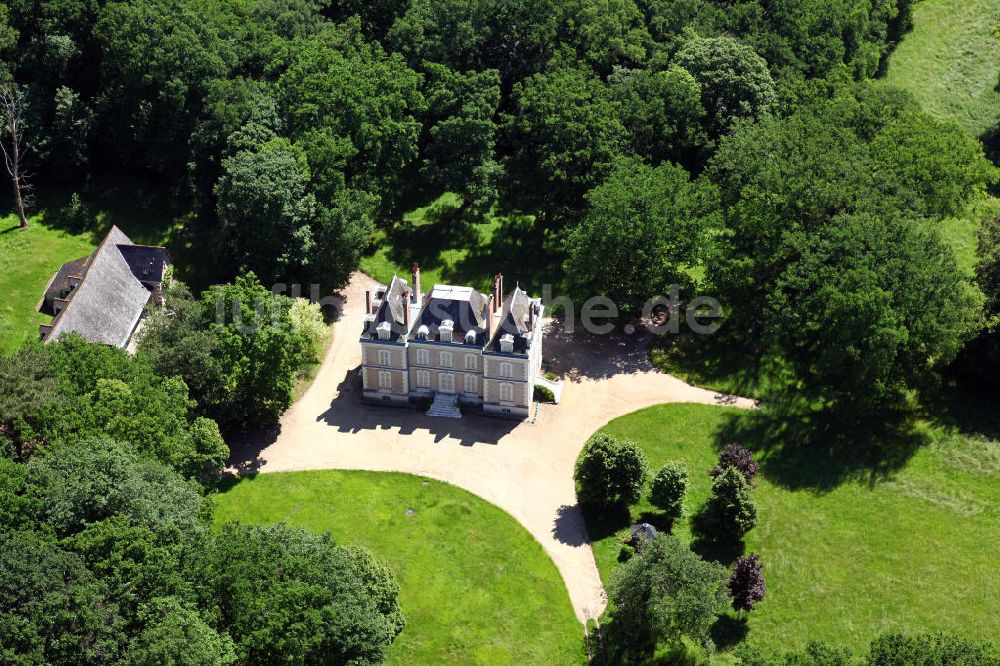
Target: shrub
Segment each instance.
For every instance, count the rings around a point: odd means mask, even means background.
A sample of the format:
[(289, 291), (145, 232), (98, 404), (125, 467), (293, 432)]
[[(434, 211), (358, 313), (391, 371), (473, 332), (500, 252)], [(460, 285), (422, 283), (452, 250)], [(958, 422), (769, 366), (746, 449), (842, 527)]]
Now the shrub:
[(711, 476), (718, 477), (726, 468), (733, 467), (740, 471), (749, 484), (753, 485), (755, 477), (759, 471), (759, 464), (755, 461), (751, 452), (739, 444), (731, 443), (725, 446), (720, 454), (718, 464), (710, 470)]
[(909, 636), (901, 634), (887, 634), (878, 637), (871, 645), (866, 664), (870, 666), (942, 666), (949, 664), (968, 666), (993, 666), (1000, 662), (1000, 653), (992, 646), (945, 634), (921, 634)]
[(319, 343), (325, 338), (326, 330), (320, 304), (311, 302), (304, 298), (295, 298), (288, 312), (290, 322), (294, 331), (303, 336), (312, 343), (314, 350), (319, 351)]
[(542, 402), (554, 402), (555, 398), (554, 393), (546, 387), (540, 386), (535, 386), (534, 391), (534, 400)]
[(688, 471), (683, 461), (669, 461), (658, 470), (653, 477), (649, 499), (651, 503), (662, 511), (669, 520), (674, 521), (683, 516), (683, 502), (688, 482)]
[(750, 487), (743, 475), (735, 467), (729, 467), (712, 483), (712, 495), (706, 504), (701, 517), (702, 527), (710, 533), (706, 535), (714, 538), (725, 537), (740, 538), (757, 524), (757, 511)]
[(583, 504), (604, 508), (613, 505), (628, 505), (638, 501), (648, 472), (648, 465), (645, 455), (636, 442), (629, 439), (617, 439), (602, 432), (595, 435), (587, 444), (576, 466), (574, 477), (578, 485), (578, 497)]

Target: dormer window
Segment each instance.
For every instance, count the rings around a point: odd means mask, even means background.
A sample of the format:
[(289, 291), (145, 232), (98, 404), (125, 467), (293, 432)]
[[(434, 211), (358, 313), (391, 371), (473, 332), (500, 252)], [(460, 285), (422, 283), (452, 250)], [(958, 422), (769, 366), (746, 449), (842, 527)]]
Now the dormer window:
[(444, 320), (439, 327), (440, 342), (452, 342), (453, 336), (454, 324), (452, 320)]
[(473, 330), (469, 330), (465, 335), (465, 343), (468, 345), (473, 345), (476, 343), (477, 333)]
[(510, 334), (504, 334), (500, 339), (500, 349), (502, 353), (512, 353), (513, 349), (514, 337)]
[(376, 328), (377, 335), (380, 340), (388, 340), (391, 330), (391, 325), (386, 321), (382, 321)]

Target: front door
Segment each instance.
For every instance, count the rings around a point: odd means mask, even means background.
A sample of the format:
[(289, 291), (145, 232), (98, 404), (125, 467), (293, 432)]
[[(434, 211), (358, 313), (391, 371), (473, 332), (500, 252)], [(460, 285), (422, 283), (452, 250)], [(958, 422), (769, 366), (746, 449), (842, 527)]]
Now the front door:
[(453, 394), (455, 390), (454, 374), (448, 373), (439, 373), (439, 390), (444, 393)]

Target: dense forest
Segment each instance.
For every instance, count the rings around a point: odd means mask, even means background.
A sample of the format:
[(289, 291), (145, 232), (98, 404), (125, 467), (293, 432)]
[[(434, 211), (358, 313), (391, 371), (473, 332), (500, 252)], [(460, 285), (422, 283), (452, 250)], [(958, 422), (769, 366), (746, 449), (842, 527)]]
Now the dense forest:
[[(28, 345), (0, 365), (0, 657), (3, 663), (380, 663), (404, 623), (393, 573), (364, 550), (287, 527), (210, 529), (210, 493), (228, 456), (225, 431), (274, 422), (291, 403), (293, 375), (313, 358), (308, 327), (317, 318), (274, 296), (279, 325), (247, 333), (213, 322), (214, 302), (267, 299), (269, 283), (318, 283), (327, 291), (344, 286), (379, 229), (447, 191), (459, 197), (455, 225), (473, 225), (493, 215), (518, 214), (530, 220), (532, 242), (552, 259), (550, 281), (580, 300), (600, 293), (616, 301), (621, 325), (641, 315), (645, 300), (679, 284), (683, 298), (710, 293), (724, 305), (725, 324), (708, 349), (722, 345), (761, 369), (764, 405), (828, 434), (832, 426), (861, 449), (872, 426), (910, 417), (924, 393), (954, 379), (988, 385), (1000, 376), (1000, 219), (984, 224), (975, 280), (960, 272), (940, 225), (997, 180), (981, 144), (956, 125), (927, 115), (911, 94), (872, 82), (911, 23), (912, 0), (186, 0), (8, 0), (0, 6), (0, 80), (8, 130), (12, 113), (22, 120), (23, 166), (37, 198), (56, 187), (84, 188), (95, 179), (139, 174), (169, 193), (186, 212), (187, 234), (211, 250), (218, 285), (194, 296), (178, 283), (170, 297), (172, 316), (155, 316), (136, 357), (71, 339), (56, 346)], [(16, 177), (1, 190), (9, 200), (24, 182)]]

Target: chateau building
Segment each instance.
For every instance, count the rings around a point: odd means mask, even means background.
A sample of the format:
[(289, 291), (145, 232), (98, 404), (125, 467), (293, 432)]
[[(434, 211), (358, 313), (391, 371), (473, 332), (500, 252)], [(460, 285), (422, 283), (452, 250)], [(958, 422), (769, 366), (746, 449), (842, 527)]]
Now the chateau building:
[(472, 288), (437, 284), (427, 294), (421, 291), (419, 266), (414, 264), (411, 287), (396, 275), (388, 286), (381, 286), (367, 293), (364, 329), (361, 333), (363, 394), (366, 399), (383, 403), (406, 404), (419, 399), (434, 399), (429, 415), (459, 417), (458, 405), (481, 406), (485, 413), (526, 419), (533, 403), (535, 381), (540, 371), (542, 355), (542, 305), (540, 299), (529, 297), (519, 286), (504, 297), (502, 275), (495, 276), (491, 295), (487, 296)]

